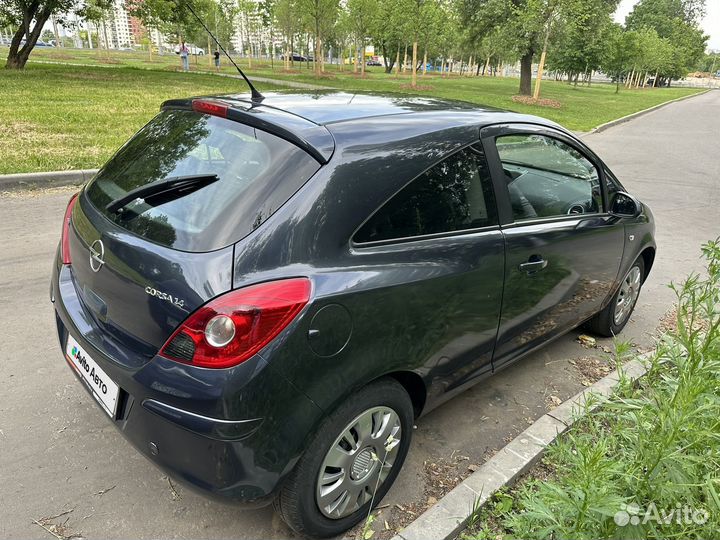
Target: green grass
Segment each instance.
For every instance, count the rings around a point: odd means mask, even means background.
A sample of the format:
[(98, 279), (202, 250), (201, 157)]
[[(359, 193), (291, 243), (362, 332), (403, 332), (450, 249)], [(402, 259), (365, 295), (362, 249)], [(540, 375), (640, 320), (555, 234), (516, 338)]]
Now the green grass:
[[(144, 71), (128, 68), (110, 69), (30, 64), (22, 71), (0, 69), (0, 153), (0, 174), (99, 167), (136, 131), (158, 112), (160, 103), (168, 98), (203, 94), (237, 92), (243, 87), (238, 80), (208, 75), (188, 75), (166, 71)], [(269, 90), (270, 85), (259, 85)]]
[(487, 508), (475, 512), (470, 530), (460, 535), (462, 540), (526, 538), (583, 539), (613, 539), (716, 538), (720, 529), (720, 310), (720, 243), (720, 239), (702, 246), (707, 262), (707, 274), (691, 276), (681, 285), (673, 286), (678, 298), (677, 328), (663, 335), (650, 361), (647, 375), (635, 385), (624, 378), (608, 402), (579, 420), (567, 433), (559, 437), (548, 449), (541, 477), (537, 468), (517, 489), (499, 494)]
[[(238, 81), (213, 76), (207, 57), (192, 58), (191, 65), (192, 75), (179, 73), (180, 61), (175, 54), (153, 55), (152, 60), (145, 52), (111, 52), (96, 50), (53, 49), (35, 49), (24, 73), (0, 69), (0, 94), (5, 98), (0, 106), (0, 173), (98, 167), (135, 131), (155, 114), (161, 101), (168, 98), (211, 93), (236, 92), (243, 87)], [(615, 94), (614, 85), (594, 84), (590, 87), (575, 87), (562, 82), (544, 81), (542, 97), (558, 101), (561, 105), (559, 109), (514, 103), (510, 98), (517, 93), (518, 80), (514, 78), (460, 77), (441, 78), (430, 74), (419, 78), (420, 91), (409, 88), (409, 74), (386, 75), (381, 67), (368, 68), (365, 79), (353, 74), (349, 65), (341, 72), (338, 65), (326, 65), (327, 73), (318, 80), (306, 64), (296, 64), (293, 72), (285, 73), (281, 62), (275, 63), (274, 69), (267, 63), (253, 62), (253, 69), (247, 69), (248, 59), (243, 59), (240, 64), (252, 76), (317, 84), (350, 91), (396, 92), (463, 100), (483, 105), (543, 116), (576, 131), (587, 131), (603, 123), (675, 98), (695, 93), (700, 90), (683, 88), (628, 90)], [(223, 61), (222, 73), (233, 74), (235, 70)], [(62, 66), (57, 63), (83, 64), (81, 66)], [(5, 57), (7, 49), (0, 47), (0, 57)], [(261, 88), (270, 89), (272, 85), (260, 84)]]

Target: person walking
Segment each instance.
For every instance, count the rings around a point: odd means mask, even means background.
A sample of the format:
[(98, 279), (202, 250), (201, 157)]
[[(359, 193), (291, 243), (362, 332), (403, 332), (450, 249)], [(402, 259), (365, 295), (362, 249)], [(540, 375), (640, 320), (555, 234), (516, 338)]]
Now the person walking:
[(220, 70), (220, 53), (217, 49), (214, 53), (214, 64), (217, 72), (218, 71)]
[(185, 42), (186, 41), (182, 41), (179, 50), (179, 52), (181, 59), (184, 73), (189, 71), (189, 50)]

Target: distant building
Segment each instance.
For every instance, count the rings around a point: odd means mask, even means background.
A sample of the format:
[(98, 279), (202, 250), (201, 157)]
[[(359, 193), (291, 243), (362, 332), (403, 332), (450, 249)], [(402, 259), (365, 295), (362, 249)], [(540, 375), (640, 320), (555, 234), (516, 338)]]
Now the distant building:
[(106, 20), (100, 23), (98, 30), (99, 38), (103, 46), (111, 49), (130, 48), (135, 44), (135, 40), (131, 25), (131, 18), (127, 10), (123, 0), (114, 0), (113, 5)]

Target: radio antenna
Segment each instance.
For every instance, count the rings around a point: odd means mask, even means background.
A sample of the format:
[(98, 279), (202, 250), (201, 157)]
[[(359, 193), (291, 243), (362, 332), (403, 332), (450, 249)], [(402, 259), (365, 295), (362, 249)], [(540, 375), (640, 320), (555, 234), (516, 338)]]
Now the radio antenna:
[[(218, 40), (209, 29), (195, 11), (192, 6), (190, 1), (188, 0), (185, 4), (189, 10), (198, 21), (208, 34), (214, 40), (218, 47), (227, 57), (232, 64), (234, 66), (250, 88), (252, 99), (254, 101), (262, 101), (264, 97), (253, 85), (241, 69), (235, 62), (226, 50), (222, 46)], [(179, 1), (177, 5), (181, 5)]]

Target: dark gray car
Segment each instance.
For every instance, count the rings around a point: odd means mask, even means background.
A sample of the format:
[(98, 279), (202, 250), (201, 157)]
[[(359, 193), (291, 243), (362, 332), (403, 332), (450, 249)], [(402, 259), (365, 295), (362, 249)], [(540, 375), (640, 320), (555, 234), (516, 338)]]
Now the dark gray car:
[(58, 333), (66, 360), (116, 426), (146, 456), (170, 474), (212, 496), (252, 505), (273, 503), (291, 527), (302, 534), (333, 536), (358, 523), (391, 487), (409, 450), (413, 419), (583, 322), (602, 336), (620, 332), (628, 320), (655, 258), (654, 225), (650, 210), (627, 193), (605, 164), (573, 134), (543, 119), (444, 100), (332, 93), (274, 94), (255, 100), (243, 95), (168, 101), (158, 116), (131, 139), (69, 203), (51, 283)]

